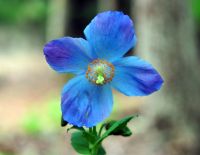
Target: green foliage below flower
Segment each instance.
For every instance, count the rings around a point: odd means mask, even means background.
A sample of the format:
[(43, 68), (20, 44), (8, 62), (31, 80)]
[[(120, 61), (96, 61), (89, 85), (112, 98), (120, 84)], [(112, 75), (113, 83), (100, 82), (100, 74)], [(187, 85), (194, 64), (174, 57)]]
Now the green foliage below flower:
[[(117, 128), (113, 131), (112, 130), (111, 135), (118, 135), (126, 137), (133, 135), (132, 134), (131, 130), (128, 128), (126, 123), (123, 124)], [(108, 131), (114, 124), (115, 123), (118, 121), (110, 121), (110, 122), (105, 125), (107, 126), (105, 126)]]
[[(102, 145), (102, 141), (108, 137), (108, 136), (115, 135), (119, 135), (127, 137), (127, 136), (131, 136), (132, 134), (131, 130), (127, 127), (127, 123), (131, 120), (137, 116), (136, 114), (136, 116), (132, 116), (126, 117), (118, 121), (111, 121), (104, 124), (102, 124), (101, 128), (100, 128), (97, 133), (96, 127), (91, 128), (87, 131), (82, 127), (83, 128), (79, 128), (75, 126), (71, 126), (73, 127), (67, 129), (67, 131), (71, 130), (72, 129), (76, 129), (79, 130), (73, 133), (72, 132), (71, 143), (72, 145), (75, 150), (79, 153), (85, 155), (106, 155), (106, 152)], [(105, 128), (105, 131), (102, 135), (101, 133), (104, 128)]]

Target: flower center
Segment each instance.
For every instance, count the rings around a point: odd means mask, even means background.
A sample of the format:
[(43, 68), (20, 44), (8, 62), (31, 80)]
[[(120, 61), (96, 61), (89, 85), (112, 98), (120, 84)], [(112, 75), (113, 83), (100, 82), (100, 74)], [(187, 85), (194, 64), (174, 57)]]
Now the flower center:
[(97, 85), (103, 85), (111, 81), (112, 81), (114, 74), (114, 66), (110, 63), (108, 63), (108, 62), (104, 60), (97, 59), (95, 60), (88, 65), (88, 68), (86, 74), (86, 78), (91, 82)]

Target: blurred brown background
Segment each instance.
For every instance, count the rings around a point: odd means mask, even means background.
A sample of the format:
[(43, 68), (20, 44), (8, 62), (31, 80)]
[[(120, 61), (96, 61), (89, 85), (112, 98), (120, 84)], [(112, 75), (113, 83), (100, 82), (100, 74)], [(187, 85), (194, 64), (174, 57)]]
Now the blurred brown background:
[(131, 16), (135, 24), (136, 32), (138, 39), (138, 43), (135, 49), (129, 52), (129, 54), (136, 54), (153, 64), (158, 70), (164, 78), (165, 82), (162, 90), (150, 96), (144, 97), (126, 97), (116, 92), (114, 97), (115, 105), (111, 118), (120, 118), (126, 115), (138, 113), (140, 117), (130, 123), (130, 127), (133, 131), (133, 136), (129, 138), (117, 137), (109, 137), (103, 144), (105, 147), (108, 155), (200, 155), (200, 51), (200, 0), (56, 0), (0, 0), (0, 155), (75, 155), (75, 152), (70, 145), (70, 134), (66, 134), (66, 128), (60, 128), (60, 91), (63, 85), (69, 78), (69, 76), (63, 75), (58, 75), (55, 71), (51, 70), (45, 61), (42, 50), (44, 43), (53, 39), (64, 36), (83, 37), (83, 31), (85, 27), (97, 13), (107, 10), (119, 10)]

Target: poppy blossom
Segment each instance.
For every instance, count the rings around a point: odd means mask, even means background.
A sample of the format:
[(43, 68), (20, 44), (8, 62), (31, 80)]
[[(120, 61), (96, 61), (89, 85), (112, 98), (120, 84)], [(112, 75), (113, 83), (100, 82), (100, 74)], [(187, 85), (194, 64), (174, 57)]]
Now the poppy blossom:
[(73, 125), (80, 127), (84, 126), (91, 127), (102, 121), (108, 117), (112, 111), (113, 103), (112, 91), (110, 90), (113, 88), (128, 96), (146, 96), (160, 89), (163, 82), (162, 78), (152, 65), (145, 61), (135, 56), (123, 57), (127, 51), (135, 46), (137, 41), (133, 23), (129, 16), (125, 15), (121, 12), (115, 11), (107, 11), (98, 14), (89, 24), (85, 29), (84, 32), (86, 39), (80, 38), (65, 37), (53, 40), (47, 43), (44, 47), (44, 54), (49, 65), (56, 71), (60, 73), (72, 73), (76, 76), (70, 80), (64, 87), (62, 91), (61, 104), (62, 115), (64, 120)]

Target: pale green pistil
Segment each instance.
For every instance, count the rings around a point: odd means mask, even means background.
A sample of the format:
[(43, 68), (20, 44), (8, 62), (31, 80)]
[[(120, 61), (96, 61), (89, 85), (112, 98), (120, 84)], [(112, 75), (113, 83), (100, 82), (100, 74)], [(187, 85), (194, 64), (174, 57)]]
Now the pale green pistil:
[(100, 74), (97, 76), (96, 84), (104, 84), (104, 80), (105, 80), (103, 76)]
[(97, 84), (104, 84), (104, 82), (105, 80), (103, 75), (104, 71), (104, 67), (101, 65), (97, 66), (96, 65), (95, 71), (97, 76), (96, 83)]

